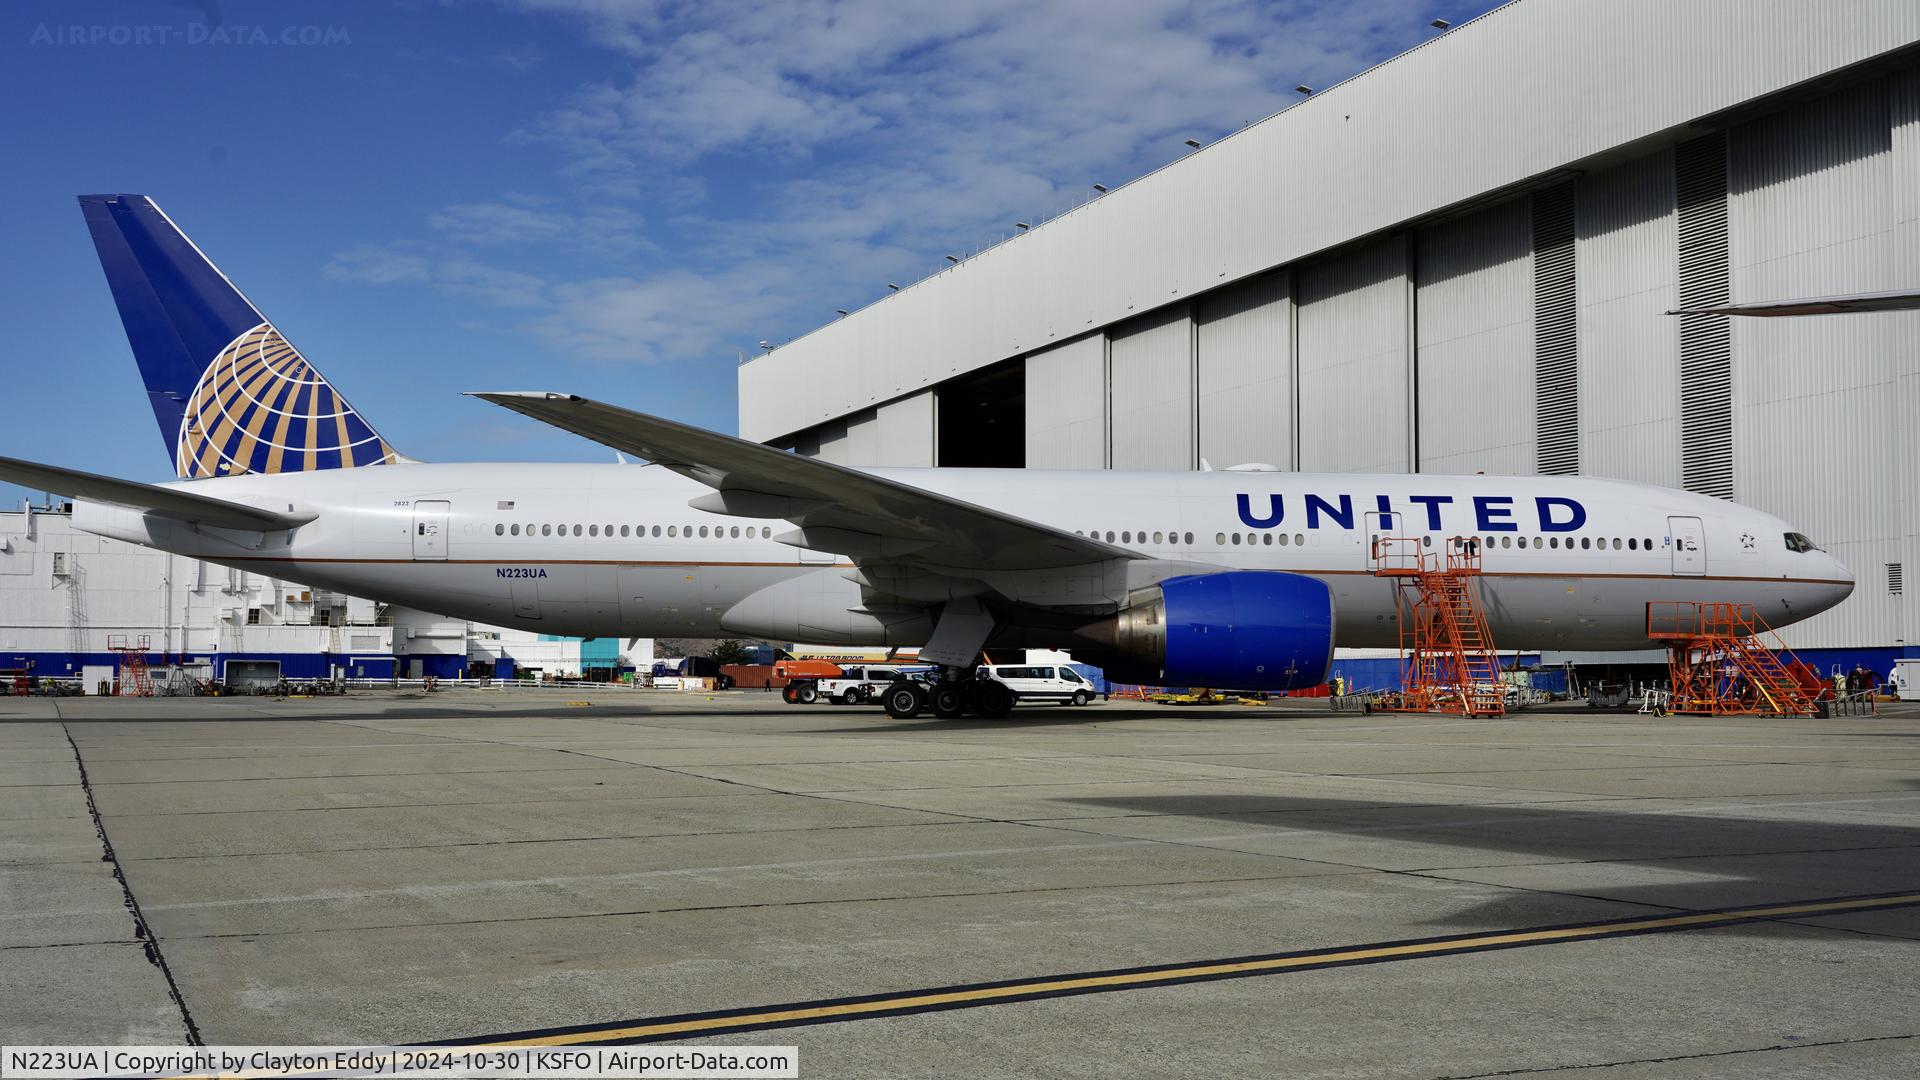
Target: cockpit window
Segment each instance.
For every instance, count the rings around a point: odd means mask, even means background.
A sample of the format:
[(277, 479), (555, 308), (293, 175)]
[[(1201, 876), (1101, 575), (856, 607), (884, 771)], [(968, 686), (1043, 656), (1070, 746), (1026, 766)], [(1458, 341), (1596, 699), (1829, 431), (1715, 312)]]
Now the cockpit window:
[(1784, 534), (1785, 546), (1792, 552), (1801, 553), (1818, 550), (1816, 546), (1803, 534), (1791, 532)]

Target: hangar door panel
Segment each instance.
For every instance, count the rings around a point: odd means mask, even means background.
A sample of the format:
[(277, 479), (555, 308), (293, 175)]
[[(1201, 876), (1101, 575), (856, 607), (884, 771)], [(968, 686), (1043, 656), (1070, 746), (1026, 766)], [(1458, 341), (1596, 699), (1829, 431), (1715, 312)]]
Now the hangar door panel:
[(935, 402), (933, 392), (929, 390), (878, 406), (876, 413), (877, 464), (904, 467), (930, 467), (934, 465)]
[[(1736, 499), (1818, 530), (1814, 539), (1844, 563), (1868, 575), (1844, 606), (1791, 629), (1789, 644), (1887, 642), (1903, 639), (1911, 601), (1887, 588), (1884, 567), (1908, 560), (1915, 486), (1899, 449), (1919, 419), (1905, 409), (1903, 386), (1920, 377), (1920, 312), (1731, 320), (1731, 459)], [(1920, 117), (1920, 85), (1911, 74), (1870, 82), (1737, 127), (1728, 136), (1731, 295), (1736, 299), (1817, 296), (1913, 287), (1920, 279), (1913, 221), (1920, 215), (1920, 158), (1912, 143)]]
[(1534, 471), (1535, 389), (1533, 234), (1530, 201), (1523, 197), (1420, 231), (1416, 247), (1419, 451), (1421, 472), (1527, 474)]
[(1584, 176), (1577, 186), (1576, 222), (1578, 337), (1587, 361), (1580, 365), (1581, 462), (1587, 474), (1676, 487), (1681, 486), (1679, 416), (1679, 333), (1674, 319), (1661, 313), (1676, 306), (1677, 248), (1673, 152), (1662, 151), (1647, 158)]
[(1096, 333), (1028, 355), (1025, 362), (1025, 414), (1027, 467), (1047, 469), (1100, 469), (1107, 465), (1106, 340), (1104, 334)]
[(1216, 468), (1259, 462), (1285, 469), (1294, 468), (1293, 357), (1291, 347), (1291, 276), (1283, 271), (1211, 294), (1198, 302), (1196, 317), (1196, 371), (1200, 457)]
[(1300, 467), (1307, 471), (1404, 472), (1413, 470), (1410, 409), (1411, 299), (1405, 238), (1390, 238), (1297, 271)]
[(1193, 432), (1193, 331), (1187, 305), (1182, 304), (1114, 328), (1110, 335), (1113, 466), (1116, 470), (1187, 470), (1196, 466)]

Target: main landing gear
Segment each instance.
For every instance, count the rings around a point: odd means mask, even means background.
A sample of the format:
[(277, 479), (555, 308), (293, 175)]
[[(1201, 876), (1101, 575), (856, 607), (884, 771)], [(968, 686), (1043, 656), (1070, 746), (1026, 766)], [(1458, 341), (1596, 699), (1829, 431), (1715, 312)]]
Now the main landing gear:
[(882, 697), (888, 714), (895, 719), (911, 719), (928, 708), (945, 720), (971, 713), (994, 720), (1009, 715), (1016, 702), (1016, 694), (1002, 681), (976, 678), (976, 663), (995, 626), (993, 614), (974, 596), (964, 596), (948, 601), (941, 610), (930, 638), (920, 652), (921, 661), (941, 664), (937, 681), (929, 685), (902, 679), (891, 684)]
[(1017, 701), (1017, 695), (1004, 684), (996, 680), (975, 678), (969, 669), (948, 668), (942, 671), (940, 680), (930, 686), (910, 680), (899, 680), (889, 686), (882, 697), (886, 710), (894, 719), (911, 719), (930, 708), (941, 719), (952, 719), (971, 713), (989, 719), (1000, 719), (1010, 714)]

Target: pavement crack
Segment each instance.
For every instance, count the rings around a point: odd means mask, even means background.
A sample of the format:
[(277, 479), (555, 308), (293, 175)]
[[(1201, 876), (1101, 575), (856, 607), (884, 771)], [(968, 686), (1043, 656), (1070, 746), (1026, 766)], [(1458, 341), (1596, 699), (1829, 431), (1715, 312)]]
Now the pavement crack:
[(1745, 1055), (1826, 1047), (1899, 1041), (1920, 1038), (1920, 1033), (1886, 1036), (1873, 1036), (1851, 1039), (1779, 1043), (1766, 1046), (1666, 1056), (1524, 1068), (1469, 1074), (1454, 1074), (1431, 1077), (1431, 1080), (1485, 1080), (1496, 1077), (1539, 1075), (1557, 1072), (1648, 1064), (1657, 1064), (1733, 1057)]
[(125, 906), (133, 920), (135, 936), (142, 945), (146, 957), (161, 973), (168, 988), (169, 996), (178, 1009), (189, 1045), (206, 1045), (176, 979), (130, 885), (113, 847), (96, 804), (87, 768), (80, 750), (63, 718), (60, 726), (71, 748), (89, 813), (102, 848), (102, 860), (111, 865), (113, 875), (120, 886)]

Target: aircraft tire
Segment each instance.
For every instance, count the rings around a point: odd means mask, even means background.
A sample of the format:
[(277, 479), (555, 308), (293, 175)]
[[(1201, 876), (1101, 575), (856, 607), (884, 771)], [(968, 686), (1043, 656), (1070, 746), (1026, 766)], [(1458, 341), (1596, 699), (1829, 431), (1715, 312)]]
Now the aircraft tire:
[(977, 691), (977, 710), (980, 716), (989, 719), (1000, 719), (1009, 716), (1017, 702), (1017, 694), (999, 682), (989, 680), (982, 682)]
[(912, 719), (925, 710), (927, 703), (927, 696), (924, 690), (916, 684), (902, 681), (891, 685), (884, 694), (884, 704), (889, 717), (896, 719)]
[(929, 699), (932, 709), (937, 716), (943, 719), (958, 718), (967, 711), (969, 696), (958, 683), (942, 683), (934, 687)]

